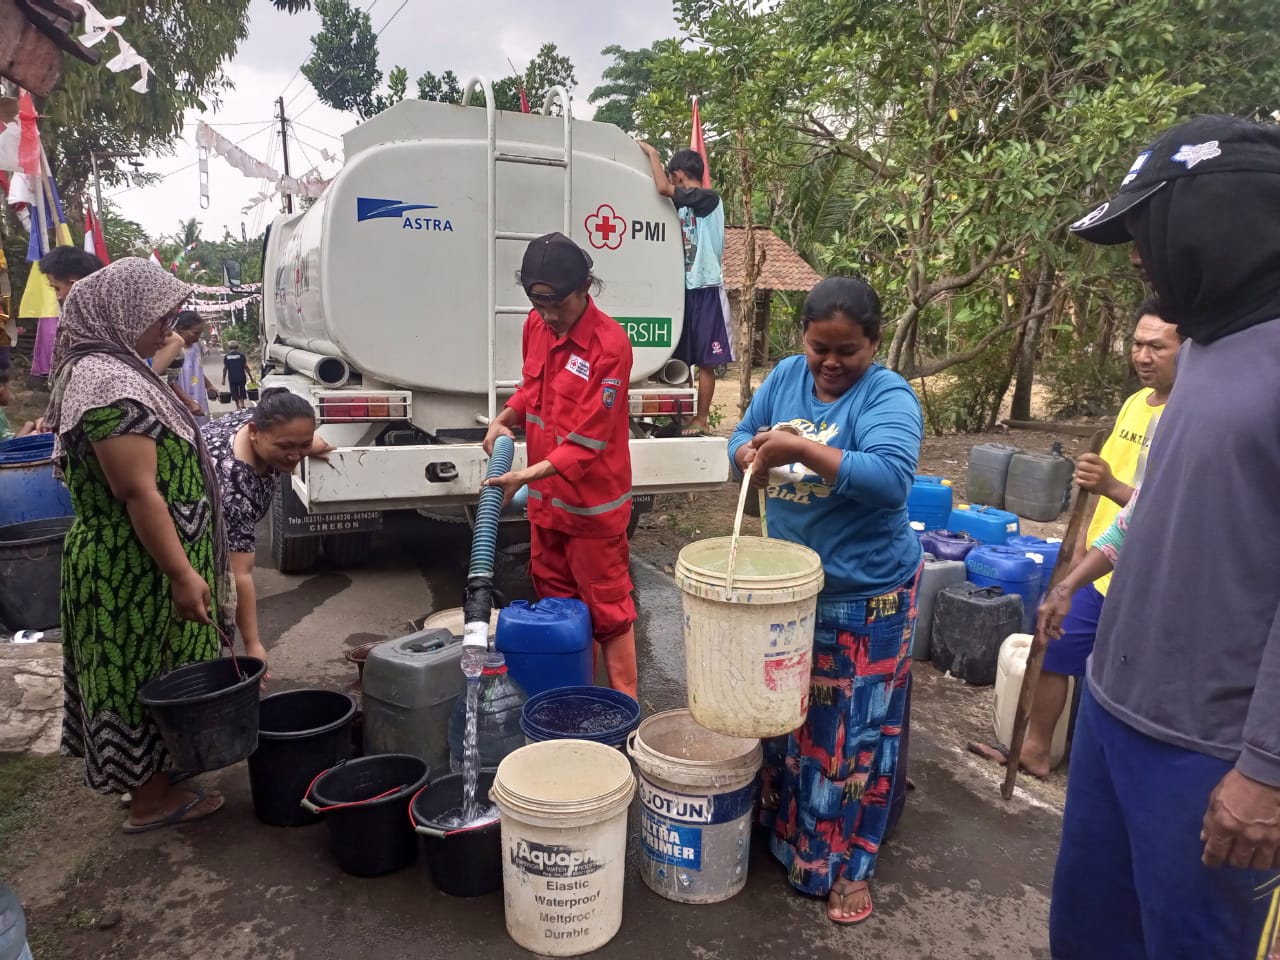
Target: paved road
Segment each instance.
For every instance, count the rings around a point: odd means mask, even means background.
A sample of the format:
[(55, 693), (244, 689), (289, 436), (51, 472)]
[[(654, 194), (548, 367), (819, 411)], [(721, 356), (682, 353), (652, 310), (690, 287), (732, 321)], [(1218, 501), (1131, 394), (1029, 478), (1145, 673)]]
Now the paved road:
[[(1000, 806), (990, 779), (945, 744), (945, 731), (913, 730), (912, 775), (916, 783), (897, 837), (883, 851), (875, 888), (877, 915), (858, 929), (838, 928), (825, 920), (821, 903), (791, 893), (780, 868), (756, 841), (746, 891), (722, 905), (690, 906), (668, 902), (644, 888), (635, 869), (628, 870), (622, 930), (598, 955), (604, 958), (696, 957), (702, 960), (772, 956), (801, 958), (874, 957), (880, 960), (1046, 957), (1047, 892), (1059, 827), (1057, 813), (1023, 802)], [(384, 960), (462, 956), (482, 960), (526, 956), (504, 933), (502, 895), (462, 901), (439, 894), (418, 867), (372, 881), (344, 876), (329, 858), (324, 825), (291, 830), (263, 827), (252, 817), (244, 765), (205, 777), (227, 793), (227, 807), (218, 817), (191, 827), (128, 839), (98, 880), (76, 892), (73, 904), (122, 907), (125, 921), (110, 931), (87, 930), (76, 945), (75, 957), (117, 956), (140, 960), (229, 957), (328, 960), (374, 957)], [(342, 652), (373, 637), (397, 635), (427, 612), (459, 604), (466, 532), (416, 518), (394, 523), (381, 536), (372, 566), (356, 572), (322, 570), (301, 578), (260, 571), (261, 617), (278, 689), (295, 685), (335, 685), (354, 678)], [(678, 598), (670, 577), (641, 557), (633, 562), (641, 613), (638, 629), (642, 686), (647, 711), (682, 705), (684, 687)], [(527, 594), (517, 550), (509, 550), (498, 574), (513, 597)], [(630, 862), (638, 857), (638, 833), (632, 816)]]

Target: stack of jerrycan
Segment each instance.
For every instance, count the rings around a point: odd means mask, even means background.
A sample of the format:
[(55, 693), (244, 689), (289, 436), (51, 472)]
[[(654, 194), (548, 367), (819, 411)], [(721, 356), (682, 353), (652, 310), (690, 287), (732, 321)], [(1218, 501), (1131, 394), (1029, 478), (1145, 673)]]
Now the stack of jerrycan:
[(588, 608), (581, 600), (551, 597), (532, 603), (521, 600), (514, 601), (500, 611), (495, 641), (496, 649), (504, 655), (510, 673), (529, 697), (558, 687), (591, 685), (593, 680), (592, 628)]
[(1018, 516), (1037, 521), (1048, 522), (1055, 520), (1064, 508), (1069, 497), (1074, 470), (1074, 462), (1062, 456), (1060, 444), (1055, 443), (1051, 454), (1019, 452), (1010, 459), (1004, 497), (1004, 507)]
[(1012, 457), (1021, 451), (1015, 447), (994, 442), (972, 446), (970, 453), (966, 484), (966, 497), (971, 503), (1004, 509), (1007, 478)]
[(1021, 631), (1032, 632), (1037, 610), (1041, 579), (1040, 564), (1023, 549), (1006, 545), (982, 545), (969, 552), (965, 561), (969, 581), (980, 586), (995, 586), (1000, 588), (1005, 595), (1017, 596), (1021, 602)]
[(421, 631), (378, 645), (368, 654), (363, 677), (363, 725), (364, 749), (367, 754), (396, 753), (417, 756), (435, 770), (443, 770), (448, 762), (449, 752), (446, 729), (450, 713), (465, 691), (465, 678), (459, 666), (462, 649), (461, 639), (445, 627)]
[(937, 595), (945, 587), (964, 581), (967, 577), (964, 560), (940, 559), (926, 552), (917, 593), (917, 616), (911, 656), (915, 660), (926, 660), (930, 658), (933, 623), (933, 612)]
[(937, 596), (934, 607), (931, 658), (935, 667), (974, 685), (990, 685), (995, 681), (999, 650), (1005, 639), (1020, 630), (1022, 619), (1022, 605), (1020, 597), (1004, 594), (1000, 587), (979, 585), (966, 581), (943, 588)]

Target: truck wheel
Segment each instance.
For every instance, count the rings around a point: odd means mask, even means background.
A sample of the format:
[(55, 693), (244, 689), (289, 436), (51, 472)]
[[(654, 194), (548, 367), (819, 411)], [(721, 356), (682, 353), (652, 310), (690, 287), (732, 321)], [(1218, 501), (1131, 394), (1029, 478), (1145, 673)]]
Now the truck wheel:
[(331, 565), (341, 568), (358, 567), (366, 562), (372, 549), (373, 537), (372, 532), (324, 535), (321, 539), (324, 555)]
[(270, 554), (272, 565), (282, 573), (302, 573), (310, 571), (314, 566), (319, 552), (320, 538), (312, 536), (290, 538), (285, 535), (286, 524), (282, 499), (284, 491), (280, 488), (272, 502), (269, 518)]

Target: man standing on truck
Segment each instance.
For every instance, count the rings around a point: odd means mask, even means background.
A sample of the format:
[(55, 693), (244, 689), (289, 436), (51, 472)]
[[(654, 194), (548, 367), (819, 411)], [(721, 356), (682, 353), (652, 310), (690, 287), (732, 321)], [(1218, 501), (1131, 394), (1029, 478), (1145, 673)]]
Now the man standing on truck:
[(638, 691), (627, 528), (632, 510), (628, 388), (632, 366), (632, 348), (623, 327), (598, 309), (589, 293), (594, 282), (591, 257), (568, 237), (556, 232), (532, 241), (524, 254), (519, 280), (533, 306), (524, 324), (522, 384), (488, 428), (483, 446), (490, 455), (496, 438), (524, 426), (529, 467), (484, 482), (504, 488), (507, 500), (527, 484), (531, 545), (530, 573), (538, 596), (580, 598), (590, 610), (593, 633), (611, 687), (635, 697)]
[(685, 435), (699, 435), (707, 430), (715, 386), (715, 369), (733, 360), (727, 320), (727, 301), (724, 295), (722, 264), (725, 236), (724, 211), (720, 194), (702, 185), (705, 165), (701, 156), (693, 150), (682, 150), (675, 153), (665, 171), (656, 149), (646, 142), (639, 145), (650, 161), (652, 175), (659, 194), (672, 200), (680, 217), (685, 253), (685, 297), (684, 326), (674, 356), (697, 369), (697, 413), (685, 430)]

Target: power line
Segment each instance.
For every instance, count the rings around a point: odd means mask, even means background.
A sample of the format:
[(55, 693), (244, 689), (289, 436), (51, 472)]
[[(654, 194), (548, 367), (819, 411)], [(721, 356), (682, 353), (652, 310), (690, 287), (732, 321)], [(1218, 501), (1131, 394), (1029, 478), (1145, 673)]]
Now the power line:
[[(317, 98), (297, 113), (294, 117), (300, 117), (313, 107), (320, 102), (320, 98), (338, 81), (340, 74), (335, 76), (317, 96)], [(400, 5), (378, 30), (375, 34), (376, 41), (387, 28), (398, 16), (408, 4), (408, 0), (402, 0)], [(373, 3), (365, 12), (372, 9)], [(375, 4), (378, 0), (374, 0)]]
[(290, 117), (289, 122), (292, 126), (295, 124), (314, 133), (321, 135), (342, 143), (344, 138), (327, 132), (313, 126), (301, 123)]

